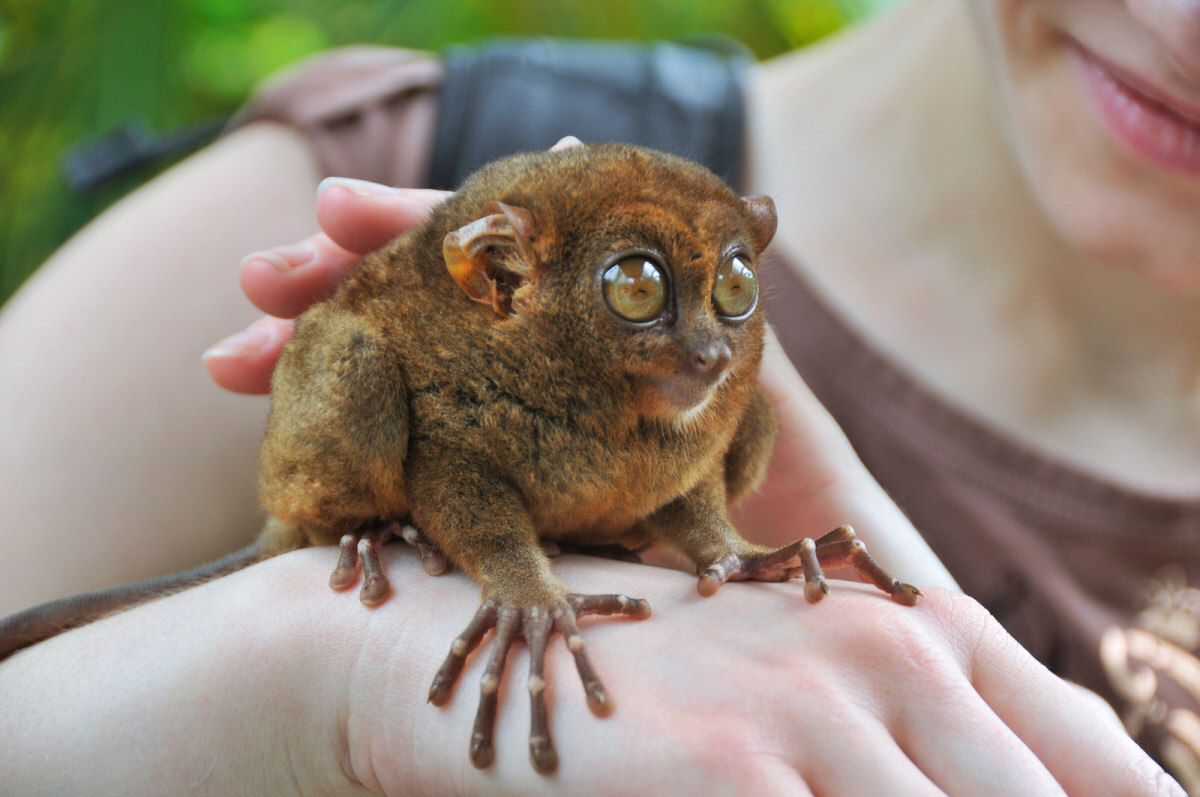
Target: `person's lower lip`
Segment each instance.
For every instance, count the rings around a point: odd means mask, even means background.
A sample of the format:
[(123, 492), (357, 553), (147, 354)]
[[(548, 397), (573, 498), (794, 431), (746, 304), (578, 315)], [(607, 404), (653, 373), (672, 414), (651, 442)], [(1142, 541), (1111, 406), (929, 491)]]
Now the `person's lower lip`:
[(1200, 178), (1200, 125), (1185, 119), (1170, 108), (1139, 92), (1121, 80), (1082, 48), (1074, 48), (1090, 93), (1102, 117), (1117, 138), (1136, 154), (1164, 169)]

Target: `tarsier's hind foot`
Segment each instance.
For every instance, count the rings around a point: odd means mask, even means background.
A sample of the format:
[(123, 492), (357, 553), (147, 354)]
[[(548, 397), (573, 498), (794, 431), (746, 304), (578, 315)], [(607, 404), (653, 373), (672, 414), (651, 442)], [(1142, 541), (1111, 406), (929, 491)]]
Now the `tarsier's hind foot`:
[(592, 712), (601, 718), (612, 711), (612, 703), (587, 654), (576, 618), (591, 614), (624, 616), (642, 620), (650, 614), (649, 603), (623, 595), (584, 595), (572, 593), (549, 605), (522, 608), (491, 598), (486, 599), (467, 628), (452, 644), (449, 654), (434, 678), (428, 700), (440, 707), (448, 702), (467, 658), (490, 628), (496, 630), (495, 642), (480, 687), (481, 693), (470, 746), (470, 758), (475, 767), (484, 768), (491, 764), (494, 756), (493, 737), (499, 688), (509, 650), (518, 635), (524, 635), (530, 649), (530, 675), (528, 683), (531, 702), (530, 754), (534, 768), (543, 773), (555, 771), (558, 761), (549, 728), (545, 689), (545, 652), (550, 638), (555, 631), (561, 632), (573, 656)]
[(355, 583), (360, 565), (363, 573), (363, 583), (360, 593), (360, 601), (366, 605), (378, 605), (386, 599), (390, 592), (390, 583), (383, 569), (380, 557), (380, 548), (394, 533), (393, 523), (345, 534), (341, 538), (339, 544), (339, 559), (329, 580), (330, 587), (336, 590), (345, 590)]
[(414, 526), (393, 521), (377, 526), (367, 527), (342, 536), (339, 543), (339, 558), (329, 582), (334, 590), (345, 590), (355, 583), (360, 565), (363, 573), (363, 585), (360, 592), (360, 601), (366, 605), (378, 605), (385, 601), (390, 592), (390, 583), (383, 569), (380, 557), (380, 547), (394, 536), (399, 536), (419, 551), (424, 570), (431, 575), (440, 575), (450, 568), (448, 561), (439, 549), (434, 545)]
[(442, 575), (451, 569), (451, 563), (444, 553), (416, 527), (410, 523), (403, 525), (400, 531), (400, 535), (407, 543), (418, 551), (422, 566), (426, 573), (432, 576)]
[(805, 581), (805, 597), (812, 603), (820, 600), (829, 592), (822, 568), (851, 567), (863, 579), (877, 586), (902, 605), (914, 605), (922, 593), (914, 586), (896, 580), (874, 561), (850, 526), (842, 525), (816, 540), (806, 538), (773, 551), (763, 551), (745, 555), (733, 553), (701, 569), (698, 590), (703, 595), (711, 595), (727, 580), (785, 581), (803, 573)]

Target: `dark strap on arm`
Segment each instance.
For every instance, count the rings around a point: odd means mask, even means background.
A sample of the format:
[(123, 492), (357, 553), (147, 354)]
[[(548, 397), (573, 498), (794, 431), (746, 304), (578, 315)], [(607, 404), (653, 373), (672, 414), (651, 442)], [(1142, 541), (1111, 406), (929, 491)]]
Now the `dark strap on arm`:
[(564, 135), (576, 135), (586, 143), (622, 142), (650, 147), (699, 161), (732, 185), (738, 186), (743, 115), (740, 73), (750, 59), (671, 43), (588, 42), (541, 39), (502, 40), (476, 48), (455, 48), (445, 55), (446, 75), (441, 95), (430, 182), (434, 188), (455, 189), (467, 175), (491, 160), (515, 152), (547, 149)]

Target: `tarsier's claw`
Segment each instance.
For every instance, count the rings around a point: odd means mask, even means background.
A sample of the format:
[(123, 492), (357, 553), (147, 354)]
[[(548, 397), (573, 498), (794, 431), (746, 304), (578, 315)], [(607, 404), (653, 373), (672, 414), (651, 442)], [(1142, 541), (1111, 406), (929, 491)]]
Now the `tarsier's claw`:
[(568, 607), (561, 605), (556, 608), (556, 624), (565, 637), (566, 646), (575, 659), (577, 671), (583, 685), (589, 708), (595, 716), (602, 717), (610, 713), (613, 706), (594, 667), (591, 662), (576, 623), (576, 613)]
[(390, 592), (390, 583), (383, 569), (380, 557), (380, 547), (392, 536), (392, 525), (346, 534), (339, 540), (339, 559), (329, 580), (330, 586), (336, 590), (342, 590), (351, 586), (356, 580), (360, 562), (363, 573), (363, 585), (360, 592), (360, 601), (366, 605), (377, 605), (385, 601)]
[(556, 629), (564, 635), (568, 649), (572, 654), (591, 709), (596, 716), (605, 716), (612, 711), (612, 702), (589, 659), (577, 623), (577, 617), (589, 614), (617, 614), (637, 619), (648, 617), (650, 610), (647, 601), (620, 595), (589, 595), (569, 594), (547, 606), (534, 606), (522, 609), (491, 598), (486, 599), (465, 631), (456, 638), (446, 659), (435, 676), (429, 692), (429, 700), (438, 706), (447, 703), (467, 658), (488, 631), (494, 627), (496, 632), (493, 649), (480, 685), (480, 700), (470, 744), (470, 759), (479, 768), (488, 767), (494, 759), (493, 739), (498, 691), (509, 649), (518, 634), (525, 636), (530, 650), (530, 671), (528, 685), (531, 704), (530, 757), (534, 768), (543, 774), (557, 769), (558, 759), (549, 728), (546, 698), (545, 653), (550, 638)]
[(918, 588), (910, 584), (895, 581), (895, 591), (891, 593), (893, 599), (902, 604), (910, 606), (915, 605), (923, 594)]
[(492, 740), (497, 709), (499, 685), (506, 663), (509, 650), (521, 630), (522, 620), (521, 611), (511, 606), (500, 606), (498, 613), (495, 638), (490, 659), (480, 683), (480, 700), (475, 720), (470, 749), (472, 763), (480, 769), (490, 765), (494, 757)]
[(818, 602), (829, 594), (829, 588), (823, 577), (818, 580), (810, 581), (806, 581), (804, 587), (805, 598), (811, 603)]
[(589, 595), (573, 593), (567, 595), (567, 602), (578, 615), (620, 615), (629, 617), (633, 619), (647, 619), (651, 613), (649, 602), (644, 599), (636, 599), (620, 594), (605, 594)]

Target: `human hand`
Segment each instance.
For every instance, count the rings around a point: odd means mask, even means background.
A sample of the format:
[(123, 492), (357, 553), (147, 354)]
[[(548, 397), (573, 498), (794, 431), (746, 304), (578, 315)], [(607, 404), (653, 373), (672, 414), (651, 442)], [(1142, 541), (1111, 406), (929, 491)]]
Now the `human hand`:
[(424, 702), (430, 682), (453, 637), (478, 606), (478, 588), (459, 572), (435, 579), (424, 573), (415, 552), (397, 545), (384, 547), (384, 560), (396, 594), (377, 610), (323, 587), (331, 564), (329, 549), (307, 549), (271, 559), (247, 570), (61, 635), (11, 658), (0, 669), (0, 780), (20, 794), (62, 794), (84, 772), (92, 795), (159, 793), (499, 794), (931, 794), (1182, 794), (1103, 710), (1037, 664), (978, 604), (963, 595), (933, 589), (917, 608), (901, 607), (864, 586), (840, 582), (826, 602), (810, 606), (794, 584), (731, 584), (710, 599), (696, 595), (692, 578), (674, 571), (583, 557), (561, 557), (556, 573), (579, 591), (617, 591), (649, 598), (656, 614), (646, 621), (598, 620), (582, 626), (589, 652), (617, 708), (602, 721), (590, 714), (565, 644), (554, 639), (548, 652), (550, 721), (561, 761), (557, 774), (541, 777), (529, 764), (525, 646), (517, 645), (501, 693), (495, 762), (487, 771), (474, 770), (466, 754), (486, 650), (472, 656), (449, 706), (439, 709)]
[(204, 361), (211, 378), (223, 388), (239, 393), (262, 394), (269, 392), (271, 376), (283, 347), (291, 337), (292, 320), (311, 305), (331, 295), (339, 283), (365, 255), (426, 220), (434, 207), (450, 195), (446, 192), (420, 189), (396, 189), (365, 181), (329, 178), (318, 189), (316, 211), (322, 231), (297, 243), (247, 255), (241, 266), (241, 286), (252, 303), (267, 314), (244, 330), (219, 341), (204, 354)]
[[(583, 628), (591, 656), (618, 708), (611, 717), (598, 721), (588, 711), (565, 646), (555, 641), (549, 651), (551, 722), (562, 764), (554, 778), (536, 776), (528, 762), (524, 679), (527, 655), (522, 648), (511, 663), (497, 731), (497, 759), (491, 770), (476, 775), (465, 766), (468, 737), (486, 651), (471, 662), (449, 707), (440, 711), (422, 705), (399, 726), (394, 719), (414, 707), (447, 645), (445, 628), (411, 624), (404, 646), (428, 662), (416, 676), (415, 699), (397, 688), (398, 673), (368, 667), (355, 672), (359, 711), (351, 710), (350, 736), (375, 742), (374, 754), (352, 759), (357, 776), (385, 793), (441, 793), (460, 788), (469, 793), (672, 794), (995, 794), (1182, 794), (1126, 735), (1108, 712), (1041, 667), (975, 601), (951, 591), (933, 590), (916, 609), (899, 606), (865, 587), (844, 582), (820, 605), (808, 605), (794, 584), (731, 584), (709, 599), (696, 596), (691, 578), (668, 570), (567, 556), (555, 564), (559, 575), (579, 592), (617, 592), (647, 597), (656, 612), (648, 621), (593, 621)], [(443, 617), (470, 617), (477, 600), (467, 581), (424, 581)], [(421, 765), (424, 751), (411, 743), (411, 734), (429, 734), (427, 742), (451, 758), (447, 769)], [(387, 656), (396, 637), (382, 622), (377, 655)]]

